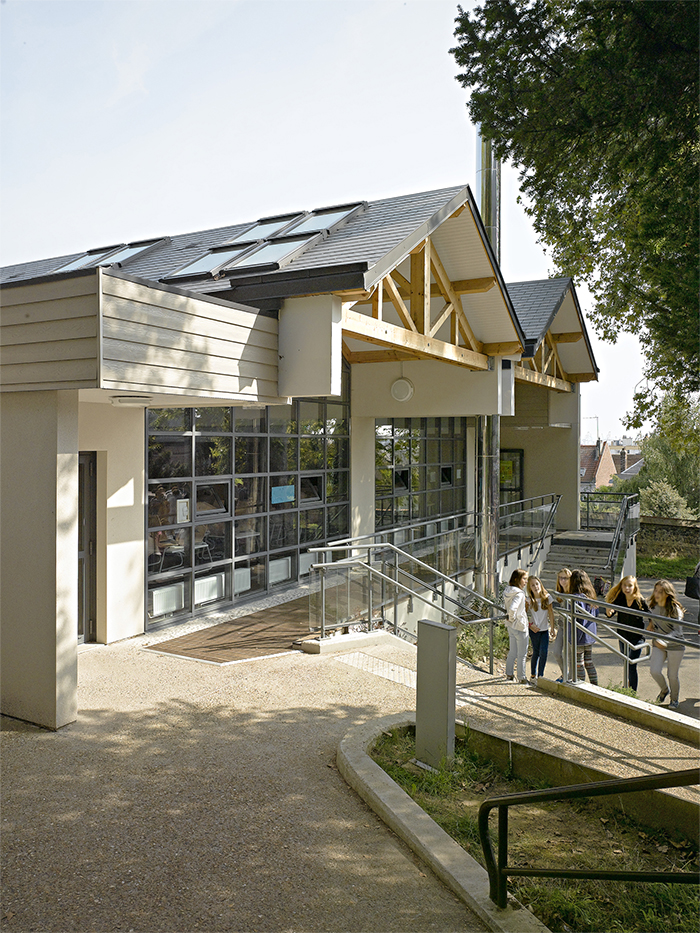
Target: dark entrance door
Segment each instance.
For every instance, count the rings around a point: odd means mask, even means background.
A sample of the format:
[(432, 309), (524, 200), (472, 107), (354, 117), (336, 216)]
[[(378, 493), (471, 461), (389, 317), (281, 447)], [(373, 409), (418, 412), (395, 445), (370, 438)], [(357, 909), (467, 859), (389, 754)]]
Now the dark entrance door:
[(92, 452), (80, 452), (79, 457), (79, 533), (78, 556), (78, 643), (96, 641), (96, 545), (96, 454)]

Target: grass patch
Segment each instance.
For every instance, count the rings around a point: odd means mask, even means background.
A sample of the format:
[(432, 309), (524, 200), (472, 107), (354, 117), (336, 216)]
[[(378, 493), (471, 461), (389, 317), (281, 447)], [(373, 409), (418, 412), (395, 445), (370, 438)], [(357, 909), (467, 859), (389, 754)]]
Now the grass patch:
[[(646, 828), (621, 815), (598, 807), (593, 799), (568, 802), (542, 803), (513, 807), (509, 816), (509, 862), (514, 865), (560, 868), (590, 868), (618, 870), (698, 871), (698, 849), (686, 840)], [(555, 933), (589, 933), (596, 930), (612, 933), (697, 933), (700, 916), (700, 894), (694, 885), (519, 878), (509, 881), (509, 890)], [(487, 797), (530, 789), (535, 785), (499, 771), (496, 766), (471, 752), (464, 741), (457, 739), (454, 765), (433, 775), (409, 763), (415, 756), (414, 729), (398, 729), (379, 737), (372, 754), (375, 761), (454, 839), (475, 859), (483, 864), (477, 820), (479, 806)]]
[(697, 563), (697, 558), (688, 556), (663, 557), (649, 556), (638, 556), (636, 562), (636, 576), (655, 579), (684, 580), (687, 576), (691, 576)]
[[(475, 664), (489, 662), (489, 623), (476, 623), (463, 628), (458, 635), (456, 648), (458, 656)], [(498, 623), (494, 628), (494, 659), (506, 659), (509, 648), (509, 640), (508, 633), (504, 625)]]

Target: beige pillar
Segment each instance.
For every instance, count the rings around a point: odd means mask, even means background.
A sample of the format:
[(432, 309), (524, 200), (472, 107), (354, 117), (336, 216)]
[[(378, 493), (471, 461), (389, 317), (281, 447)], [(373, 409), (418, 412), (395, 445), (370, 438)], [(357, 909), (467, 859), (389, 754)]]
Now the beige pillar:
[(2, 443), (0, 450), (0, 501), (2, 505), (0, 577), (0, 617), (2, 713), (55, 730), (76, 719), (78, 575), (78, 392), (72, 390), (8, 393), (1, 395)]

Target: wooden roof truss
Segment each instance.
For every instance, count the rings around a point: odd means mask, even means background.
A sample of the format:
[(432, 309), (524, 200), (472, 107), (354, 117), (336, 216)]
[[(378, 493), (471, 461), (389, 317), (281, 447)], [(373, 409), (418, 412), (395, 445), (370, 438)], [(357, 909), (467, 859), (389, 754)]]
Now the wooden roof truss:
[[(395, 268), (370, 290), (338, 293), (344, 303), (343, 316), (344, 356), (352, 363), (377, 362), (426, 358), (438, 359), (477, 370), (487, 370), (489, 356), (520, 353), (522, 348), (517, 339), (507, 344), (485, 344), (476, 337), (465, 314), (461, 300), (461, 295), (486, 293), (497, 284), (493, 276), (451, 282), (432, 240), (428, 237), (410, 253), (409, 278)], [(348, 337), (371, 344), (374, 349), (358, 351), (347, 346)], [(385, 312), (388, 303), (401, 321), (399, 325), (390, 322)], [(449, 320), (449, 340), (438, 339), (437, 335)], [(435, 313), (431, 301), (436, 298), (442, 299), (442, 307)], [(365, 307), (365, 311), (354, 310), (356, 306)]]

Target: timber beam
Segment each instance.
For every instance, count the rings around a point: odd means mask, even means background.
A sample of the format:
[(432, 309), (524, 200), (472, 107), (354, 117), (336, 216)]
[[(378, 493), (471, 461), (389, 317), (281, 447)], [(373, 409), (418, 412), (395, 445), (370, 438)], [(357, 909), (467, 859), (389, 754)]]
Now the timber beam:
[(367, 315), (347, 309), (343, 311), (342, 324), (343, 335), (347, 338), (354, 338), (393, 350), (412, 354), (419, 358), (435, 359), (476, 370), (488, 370), (488, 357), (484, 354), (418, 333), (415, 329), (411, 330), (372, 318)]
[(517, 365), (513, 368), (515, 379), (519, 381), (538, 385), (561, 392), (573, 392), (573, 387), (571, 381), (567, 381), (553, 376), (530, 370), (520, 365)]

